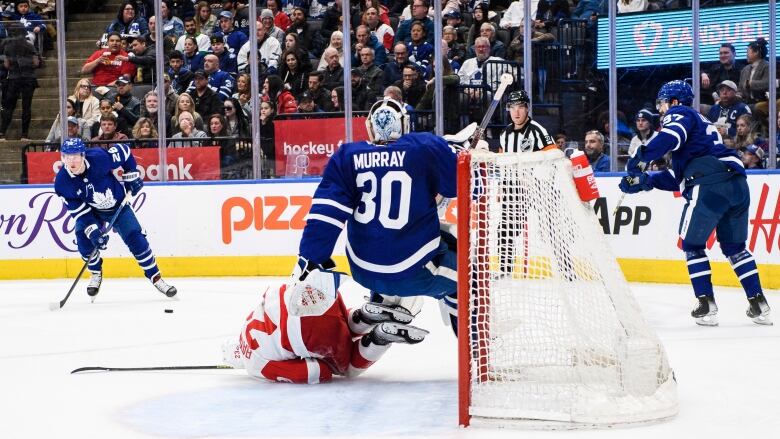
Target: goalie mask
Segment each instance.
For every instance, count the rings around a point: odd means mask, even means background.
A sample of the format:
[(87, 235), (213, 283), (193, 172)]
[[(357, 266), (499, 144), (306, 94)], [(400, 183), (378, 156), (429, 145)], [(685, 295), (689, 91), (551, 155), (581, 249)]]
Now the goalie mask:
[(396, 140), (405, 134), (409, 132), (409, 119), (406, 111), (402, 103), (386, 97), (384, 99), (375, 103), (371, 108), (366, 120), (366, 124), (369, 140), (373, 143), (385, 143)]

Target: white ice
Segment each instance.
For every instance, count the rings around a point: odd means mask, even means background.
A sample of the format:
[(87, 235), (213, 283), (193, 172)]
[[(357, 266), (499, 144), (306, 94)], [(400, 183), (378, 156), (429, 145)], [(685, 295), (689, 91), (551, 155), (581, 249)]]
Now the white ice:
[[(236, 334), (262, 289), (275, 278), (194, 278), (169, 280), (180, 290), (180, 301), (165, 300), (145, 279), (106, 279), (95, 303), (90, 305), (83, 280), (63, 310), (49, 311), (48, 304), (61, 299), (72, 281), (0, 281), (0, 438), (201, 438), (205, 437), (356, 438), (485, 438), (612, 437), (651, 438), (702, 437), (707, 438), (780, 437), (780, 314), (776, 315), (778, 326), (764, 327), (753, 324), (744, 314), (747, 303), (740, 289), (717, 288), (721, 325), (715, 328), (697, 327), (688, 314), (694, 302), (687, 286), (639, 284), (631, 285), (650, 323), (660, 334), (678, 378), (680, 414), (661, 424), (603, 431), (539, 431), (523, 432), (457, 427), (455, 340), (450, 329), (443, 326), (435, 302), (429, 301), (415, 323), (432, 331), (424, 344), (394, 347), (360, 379), (312, 386), (257, 382), (240, 371), (224, 370), (161, 372), (68, 373), (81, 366), (111, 366), (115, 367), (220, 364), (222, 339)], [(353, 288), (344, 294), (349, 305), (360, 302), (363, 292)], [(780, 311), (780, 293), (768, 292), (769, 303)]]

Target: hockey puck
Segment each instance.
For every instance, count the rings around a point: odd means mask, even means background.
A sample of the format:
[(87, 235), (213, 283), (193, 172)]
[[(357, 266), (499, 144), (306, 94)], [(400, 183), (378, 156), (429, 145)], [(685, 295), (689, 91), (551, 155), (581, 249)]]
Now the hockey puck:
[(173, 313), (173, 309), (165, 309), (164, 312), (167, 313)]

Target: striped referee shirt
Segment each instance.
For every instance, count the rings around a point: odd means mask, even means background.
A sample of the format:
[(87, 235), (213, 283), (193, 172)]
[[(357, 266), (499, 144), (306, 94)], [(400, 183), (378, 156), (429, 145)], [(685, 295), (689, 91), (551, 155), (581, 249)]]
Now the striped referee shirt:
[(501, 147), (503, 152), (520, 153), (540, 151), (550, 146), (556, 147), (555, 143), (544, 127), (529, 117), (527, 123), (521, 128), (515, 129), (512, 122), (502, 131), (499, 138)]

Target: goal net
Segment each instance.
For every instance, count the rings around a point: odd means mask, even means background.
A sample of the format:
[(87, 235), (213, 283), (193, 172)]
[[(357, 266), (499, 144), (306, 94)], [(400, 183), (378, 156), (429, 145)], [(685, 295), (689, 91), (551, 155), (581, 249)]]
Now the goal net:
[(485, 423), (489, 425), (519, 424), (543, 428), (576, 428), (653, 421), (677, 414), (676, 384), (662, 344), (645, 321), (590, 206), (580, 201), (574, 185), (570, 161), (559, 151), (526, 154), (462, 154), (458, 162), (459, 383), (460, 421), (462, 425)]

